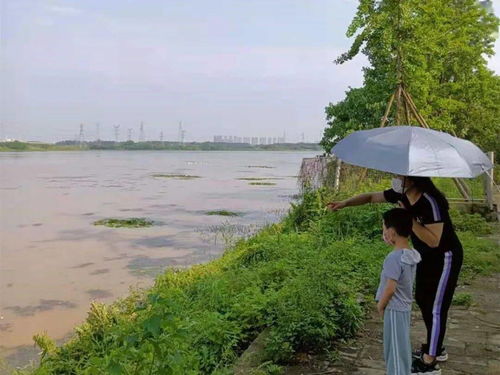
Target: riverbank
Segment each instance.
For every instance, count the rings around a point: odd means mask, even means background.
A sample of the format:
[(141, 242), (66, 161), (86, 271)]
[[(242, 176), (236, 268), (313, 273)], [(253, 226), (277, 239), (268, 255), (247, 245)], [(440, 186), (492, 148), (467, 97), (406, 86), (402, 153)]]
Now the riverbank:
[[(335, 343), (355, 336), (371, 308), (381, 263), (388, 250), (380, 238), (380, 214), (389, 206), (379, 205), (347, 209), (334, 213), (325, 211), (324, 204), (333, 198), (330, 192), (322, 191), (305, 195), (301, 203), (292, 206), (288, 215), (278, 224), (269, 225), (252, 238), (240, 241), (226, 250), (222, 257), (206, 264), (194, 266), (187, 270), (169, 269), (157, 278), (153, 288), (135, 293), (109, 306), (93, 303), (86, 322), (75, 330), (74, 338), (61, 347), (57, 347), (44, 335), (37, 336), (36, 340), (43, 352), (41, 366), (31, 373), (40, 374), (87, 372), (91, 373), (140, 374), (231, 374), (234, 362), (264, 328), (268, 331), (265, 347), (265, 362), (259, 373), (277, 374), (283, 371), (282, 365), (292, 360), (297, 352), (335, 352)], [(476, 215), (465, 215), (454, 211), (458, 231), (466, 252), (463, 273), (463, 280), (472, 280), (475, 276), (500, 269), (500, 254), (498, 245), (477, 236), (491, 231), (490, 225)]]
[(138, 142), (129, 141), (125, 142), (102, 141), (88, 142), (65, 141), (53, 144), (47, 143), (15, 142), (0, 142), (0, 152), (55, 151), (111, 150), (126, 150), (133, 151), (148, 150), (193, 151), (314, 151), (323, 152), (323, 148), (319, 145), (314, 143), (289, 143), (262, 145), (254, 145), (243, 143), (225, 143), (203, 142), (187, 142), (183, 143), (166, 141), (162, 142), (158, 141)]

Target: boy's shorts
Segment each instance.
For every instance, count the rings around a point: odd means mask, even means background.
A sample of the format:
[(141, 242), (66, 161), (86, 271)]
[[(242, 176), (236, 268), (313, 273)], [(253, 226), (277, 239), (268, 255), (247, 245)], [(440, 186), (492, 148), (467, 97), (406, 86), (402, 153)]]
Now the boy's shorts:
[(411, 375), (411, 354), (410, 331), (411, 312), (393, 310), (386, 308), (384, 312), (384, 327), (383, 331), (384, 357), (388, 375)]

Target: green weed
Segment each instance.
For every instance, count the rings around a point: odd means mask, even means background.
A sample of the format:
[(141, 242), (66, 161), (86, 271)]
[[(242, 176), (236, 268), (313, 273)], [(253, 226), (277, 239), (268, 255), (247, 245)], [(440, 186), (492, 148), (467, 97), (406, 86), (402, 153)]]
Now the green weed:
[(469, 231), (477, 235), (486, 235), (492, 233), (492, 228), (490, 224), (486, 222), (484, 218), (478, 214), (467, 214), (460, 211), (452, 208), (450, 211), (450, 215), (452, 219), (455, 229), (462, 232)]
[(104, 219), (94, 222), (94, 225), (101, 225), (114, 228), (120, 228), (124, 227), (129, 228), (136, 228), (149, 227), (154, 225), (153, 221), (143, 218), (134, 218), (120, 219), (111, 218), (107, 219)]
[(158, 178), (171, 178), (185, 180), (200, 178), (202, 178), (200, 176), (192, 175), (174, 174), (154, 174), (153, 177)]
[(272, 178), (254, 177), (248, 177), (246, 178), (237, 178), (237, 180), (248, 181), (257, 181), (272, 180), (276, 180), (280, 178)]
[(473, 301), (472, 295), (468, 293), (456, 293), (453, 298), (453, 304), (459, 306), (463, 306), (467, 308), (471, 308)]
[(215, 211), (210, 211), (206, 212), (206, 215), (211, 215), (228, 216), (241, 216), (241, 214), (236, 212), (225, 210), (213, 210)]

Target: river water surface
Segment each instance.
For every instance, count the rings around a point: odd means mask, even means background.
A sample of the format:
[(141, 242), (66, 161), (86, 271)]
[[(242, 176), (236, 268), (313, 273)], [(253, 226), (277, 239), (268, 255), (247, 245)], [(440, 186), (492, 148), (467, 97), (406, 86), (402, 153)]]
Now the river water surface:
[[(226, 243), (237, 236), (249, 235), (263, 225), (277, 220), (287, 209), (292, 196), (297, 193), (297, 175), (302, 158), (313, 156), (315, 152), (254, 152), (120, 151), (84, 151), (80, 152), (52, 152), (0, 153), (0, 354), (13, 365), (21, 365), (34, 358), (32, 334), (45, 331), (54, 339), (62, 340), (70, 334), (73, 327), (84, 320), (91, 300), (109, 302), (128, 293), (130, 286), (144, 287), (152, 284), (154, 276), (169, 266), (182, 267), (209, 260), (220, 255)], [(97, 219), (110, 218), (144, 217), (154, 220), (157, 225), (147, 228), (110, 228), (92, 225)], [(221, 209), (242, 213), (237, 217), (207, 216), (207, 211)], [(177, 174), (199, 176), (191, 179), (154, 177), (155, 174)], [(272, 183), (276, 185), (250, 185), (256, 182)], [(241, 178), (269, 178), (265, 180), (241, 180)]]

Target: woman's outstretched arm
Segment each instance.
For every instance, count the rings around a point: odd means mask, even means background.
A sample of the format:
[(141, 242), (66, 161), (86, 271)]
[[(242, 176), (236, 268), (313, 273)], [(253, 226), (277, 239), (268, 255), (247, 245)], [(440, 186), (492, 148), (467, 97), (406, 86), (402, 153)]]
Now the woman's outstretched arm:
[(350, 206), (355, 206), (362, 205), (370, 203), (383, 203), (387, 202), (384, 196), (384, 192), (374, 192), (370, 193), (366, 193), (357, 195), (348, 199), (342, 201), (332, 202), (328, 203), (327, 206), (330, 210), (334, 211)]

